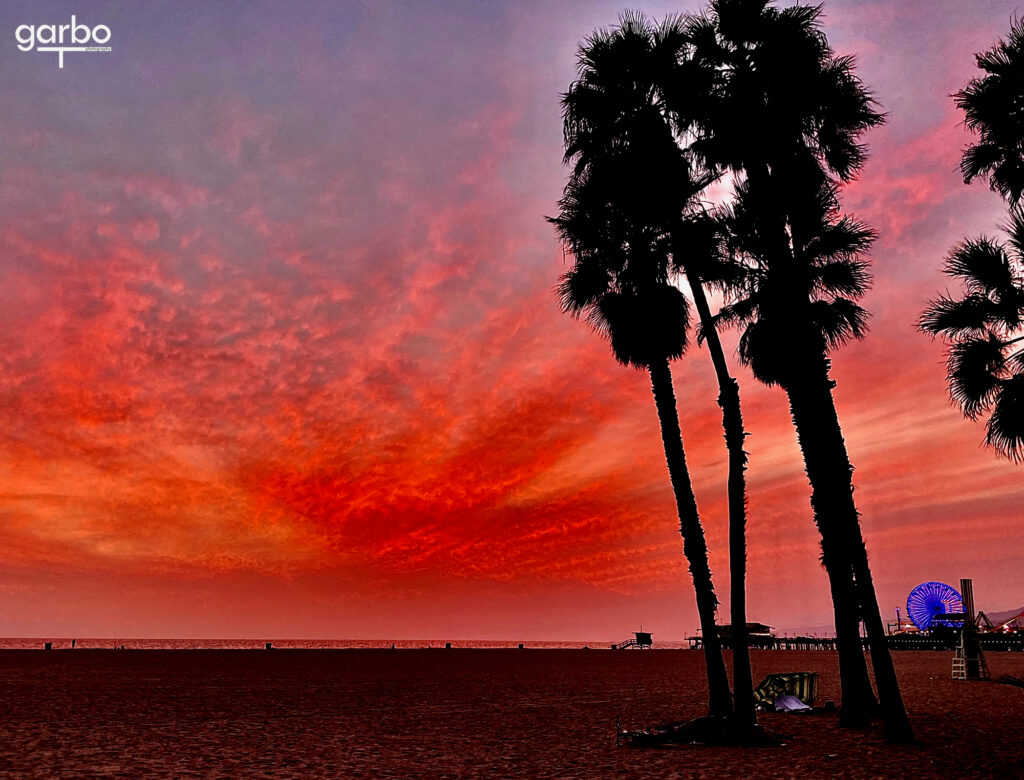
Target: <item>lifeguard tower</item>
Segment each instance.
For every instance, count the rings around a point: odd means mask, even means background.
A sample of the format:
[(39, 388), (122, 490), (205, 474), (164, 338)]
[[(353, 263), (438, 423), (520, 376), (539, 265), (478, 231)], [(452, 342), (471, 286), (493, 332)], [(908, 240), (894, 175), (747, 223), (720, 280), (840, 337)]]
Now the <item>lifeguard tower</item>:
[(964, 680), (990, 680), (990, 674), (982, 651), (977, 629), (977, 614), (974, 607), (973, 587), (971, 579), (960, 579), (963, 602), (962, 628), (958, 645), (953, 659), (952, 674), (953, 679)]
[(615, 650), (630, 649), (651, 649), (653, 644), (651, 632), (645, 632), (641, 630), (634, 633), (634, 637), (619, 643), (611, 644), (611, 649)]

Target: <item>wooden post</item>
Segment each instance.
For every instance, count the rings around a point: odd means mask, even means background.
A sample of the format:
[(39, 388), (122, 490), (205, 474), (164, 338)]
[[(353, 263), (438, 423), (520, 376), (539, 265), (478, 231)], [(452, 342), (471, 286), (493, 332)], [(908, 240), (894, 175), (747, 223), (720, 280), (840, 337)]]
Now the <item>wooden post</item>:
[(963, 605), (963, 612), (961, 636), (953, 661), (953, 679), (978, 680), (989, 679), (989, 674), (977, 634), (977, 618), (974, 601), (972, 580), (967, 577), (960, 580)]
[(964, 625), (965, 629), (969, 625), (976, 628), (976, 614), (974, 608), (973, 586), (971, 578), (961, 578), (960, 582), (961, 586), (961, 593), (963, 601), (963, 610), (965, 617)]

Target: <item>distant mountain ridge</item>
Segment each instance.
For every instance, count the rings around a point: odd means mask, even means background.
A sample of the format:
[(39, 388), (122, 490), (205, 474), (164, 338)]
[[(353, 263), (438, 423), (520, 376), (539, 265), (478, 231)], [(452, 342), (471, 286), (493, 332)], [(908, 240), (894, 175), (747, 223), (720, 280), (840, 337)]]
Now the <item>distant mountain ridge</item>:
[[(1010, 619), (1024, 612), (1024, 606), (1015, 609), (997, 612), (985, 612), (986, 616), (993, 625), (997, 626)], [(1024, 623), (1024, 618), (1021, 618), (1017, 623)]]

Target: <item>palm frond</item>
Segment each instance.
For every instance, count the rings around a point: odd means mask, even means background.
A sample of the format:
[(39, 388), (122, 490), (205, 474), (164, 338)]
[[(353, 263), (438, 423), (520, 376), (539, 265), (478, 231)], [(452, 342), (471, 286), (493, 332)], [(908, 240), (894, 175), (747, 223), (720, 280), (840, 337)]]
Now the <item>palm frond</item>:
[(684, 295), (672, 285), (657, 285), (640, 291), (610, 293), (602, 297), (598, 303), (601, 321), (607, 325), (607, 333), (616, 359), (624, 365), (646, 368), (660, 360), (680, 358), (687, 347), (689, 319), (689, 305)]
[(739, 326), (750, 322), (758, 316), (758, 305), (756, 299), (751, 296), (721, 307), (718, 313), (713, 317), (716, 327), (730, 328)]
[(750, 368), (756, 379), (767, 386), (774, 386), (779, 383), (781, 376), (779, 361), (781, 345), (769, 325), (762, 320), (754, 320), (749, 323), (741, 334), (738, 344), (738, 351), (741, 361)]
[(834, 260), (826, 262), (817, 262), (808, 268), (809, 283), (813, 294), (817, 296), (839, 296), (851, 298), (859, 298), (869, 289), (871, 278), (867, 263), (863, 261), (845, 260)]
[(834, 58), (823, 67), (820, 82), (820, 97), (821, 109), (817, 123), (815, 145), (830, 171), (842, 181), (848, 182), (862, 169), (867, 157), (866, 146), (856, 140), (866, 130), (884, 123), (885, 114), (877, 110), (877, 103), (871, 93), (854, 73), (854, 58), (850, 56)]
[(813, 263), (826, 263), (842, 259), (849, 259), (869, 250), (877, 237), (877, 232), (863, 223), (844, 215), (837, 221), (830, 223), (826, 222), (809, 241), (805, 250)]
[(1020, 152), (1024, 141), (1024, 125), (1021, 121), (1021, 106), (1024, 99), (1024, 25), (1018, 18), (1012, 22), (1009, 37), (987, 51), (976, 55), (976, 64), (986, 74), (972, 79), (964, 89), (954, 95), (957, 106), (964, 111), (966, 126), (978, 136), (978, 141), (966, 149), (961, 159), (961, 171), (967, 184), (979, 175), (987, 177), (989, 186), (1012, 204), (1016, 204), (1024, 193), (1024, 155)]
[(598, 301), (609, 292), (613, 279), (606, 269), (595, 262), (577, 262), (572, 269), (562, 276), (557, 290), (557, 294), (563, 311), (577, 317), (586, 309), (596, 306)]
[(970, 184), (976, 177), (986, 175), (995, 169), (1002, 157), (1003, 151), (998, 145), (991, 143), (978, 142), (965, 150), (962, 156), (960, 164), (960, 171), (966, 184)]
[(863, 338), (867, 330), (867, 311), (851, 300), (840, 297), (830, 301), (813, 301), (810, 306), (810, 317), (815, 326), (815, 330), (821, 334), (829, 351), (854, 340)]
[(672, 262), (674, 269), (681, 271), (689, 268), (703, 278), (713, 276), (708, 272), (721, 263), (725, 253), (721, 226), (711, 217), (699, 212), (680, 219), (672, 231), (673, 255)]
[(954, 342), (950, 349), (947, 364), (947, 375), (951, 398), (960, 406), (965, 416), (975, 419), (992, 404), (1000, 388), (1006, 367), (1003, 349), (1005, 344), (994, 334), (989, 333), (984, 336), (969, 338)]
[(993, 410), (986, 427), (986, 443), (994, 448), (997, 452), (1015, 462), (1024, 461), (1024, 373), (1018, 373), (1004, 382), (995, 401)]
[(948, 256), (945, 265), (945, 271), (948, 275), (960, 278), (966, 285), (969, 292), (998, 292), (1013, 286), (1014, 281), (1010, 259), (1005, 250), (1000, 244), (986, 237), (963, 241)]
[(657, 54), (669, 57), (668, 62), (658, 59), (654, 63), (656, 68), (663, 68), (672, 64), (678, 64), (681, 53), (687, 50), (690, 42), (688, 31), (688, 16), (680, 14), (668, 14), (652, 31), (653, 48)]
[[(1015, 259), (1015, 265), (1017, 269), (1024, 270), (1024, 207), (1015, 207), (1010, 210), (1010, 216), (1008, 222), (1001, 226), (1007, 232), (1010, 246), (1014, 249)], [(1014, 274), (1014, 284), (1019, 287), (1024, 287), (1024, 280), (1019, 272)]]
[(979, 293), (972, 293), (959, 300), (945, 295), (930, 302), (928, 306), (919, 319), (918, 327), (926, 332), (936, 335), (941, 334), (951, 338), (977, 335), (988, 328), (997, 314), (994, 304), (987, 296)]
[(1011, 352), (1007, 358), (1007, 365), (1012, 367), (1015, 372), (1024, 371), (1024, 347), (1015, 351)]
[[(756, 319), (757, 313), (757, 302), (751, 298), (746, 298), (721, 307), (717, 313), (711, 317), (711, 325), (718, 330), (737, 327), (750, 323)], [(697, 342), (702, 344), (706, 337), (704, 327), (701, 323), (697, 329)]]

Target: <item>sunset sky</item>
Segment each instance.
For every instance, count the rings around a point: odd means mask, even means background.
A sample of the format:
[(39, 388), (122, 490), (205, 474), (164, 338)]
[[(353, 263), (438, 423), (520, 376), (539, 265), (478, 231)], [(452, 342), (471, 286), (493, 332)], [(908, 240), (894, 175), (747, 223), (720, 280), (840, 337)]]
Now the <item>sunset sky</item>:
[[(575, 46), (596, 27), (615, 23), (622, 2), (137, 2), (43, 3), (14, 0), (0, 12), (0, 479), (0, 636), (622, 639), (642, 624), (662, 640), (677, 640), (695, 631), (697, 620), (647, 376), (616, 364), (606, 343), (559, 311), (552, 290), (567, 262), (544, 215), (553, 213), (564, 182), (559, 98), (575, 75)], [(948, 404), (941, 346), (913, 328), (926, 301), (948, 286), (940, 271), (944, 254), (967, 234), (996, 234), (1006, 209), (982, 182), (965, 188), (956, 167), (969, 137), (950, 97), (975, 73), (972, 53), (992, 46), (1024, 4), (1002, 0), (825, 1), (826, 31), (837, 51), (858, 55), (858, 72), (888, 114), (888, 124), (867, 134), (872, 159), (843, 197), (846, 209), (877, 228), (869, 338), (834, 355), (837, 404), (856, 472), (856, 492), (884, 618), (922, 581), (973, 577), (978, 608), (997, 612), (1024, 605), (1020, 573), (1024, 519), (1021, 470), (980, 447), (983, 431)], [(800, 457), (783, 392), (759, 386), (737, 365), (750, 439), (749, 616), (786, 632), (829, 629), (831, 610)], [(714, 379), (705, 350), (696, 348), (673, 367), (684, 435), (724, 618), (728, 617), (725, 458)], [(73, 11), (80, 22), (110, 26), (112, 52), (56, 54), (18, 51), (13, 31), (21, 24), (67, 24)], [(697, 8), (697, 3), (644, 2), (638, 8), (656, 17)]]

